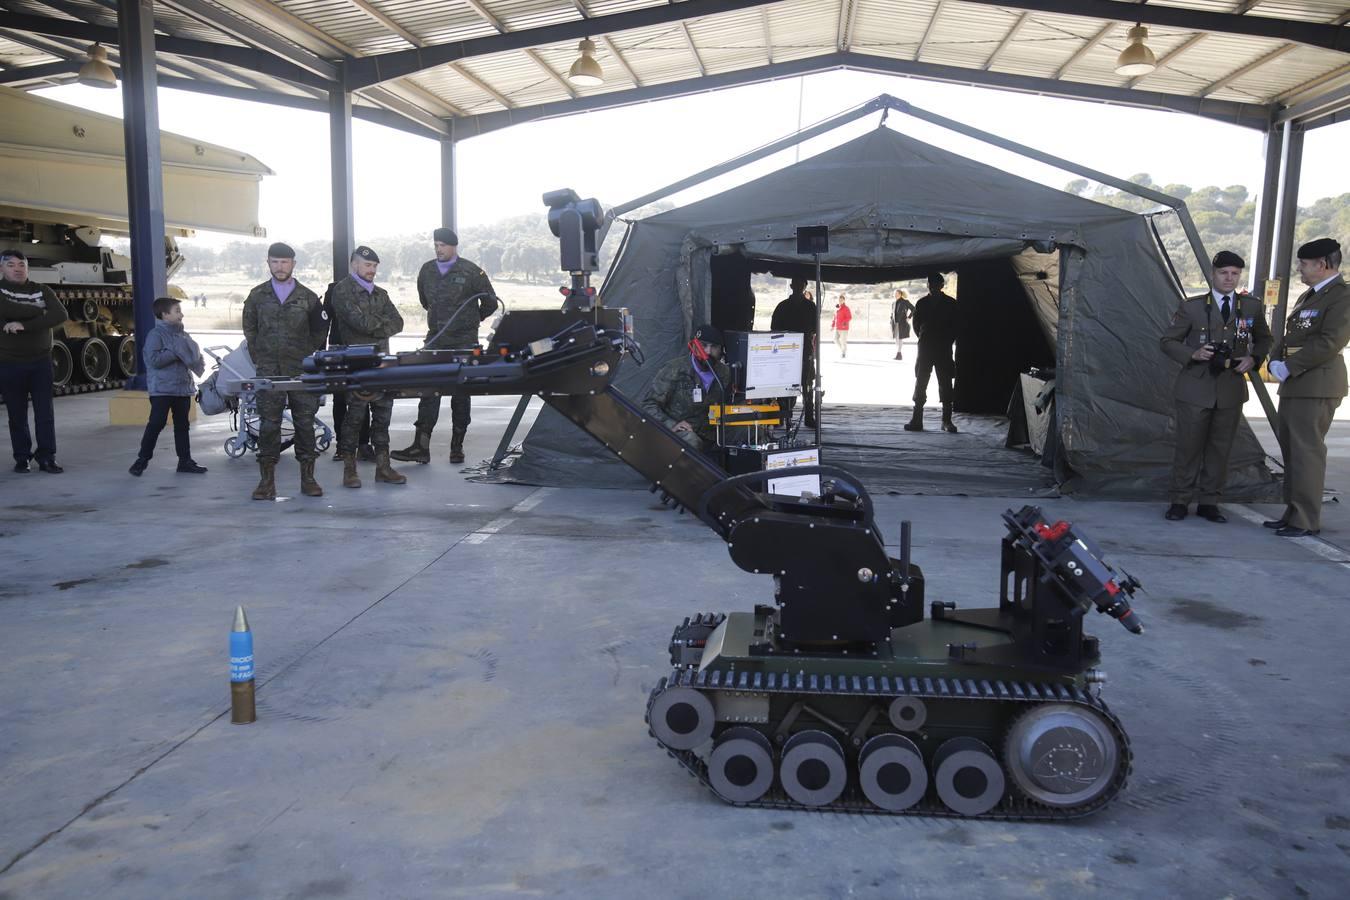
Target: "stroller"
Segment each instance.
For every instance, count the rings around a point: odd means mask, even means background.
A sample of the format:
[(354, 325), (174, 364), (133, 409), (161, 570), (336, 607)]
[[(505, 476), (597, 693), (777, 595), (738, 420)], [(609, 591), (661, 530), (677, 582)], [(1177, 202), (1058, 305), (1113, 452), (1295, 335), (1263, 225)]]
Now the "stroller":
[[(205, 415), (216, 415), (229, 410), (231, 417), (231, 427), (237, 432), (224, 442), (225, 453), (232, 458), (239, 458), (249, 451), (257, 452), (260, 423), (255, 390), (241, 386), (255, 377), (256, 371), (244, 341), (235, 350), (225, 346), (203, 348), (216, 362), (216, 368), (200, 386), (197, 395), (198, 404)], [(315, 420), (315, 440), (318, 451), (322, 453), (330, 447), (334, 436), (331, 428), (316, 415)], [(294, 444), (294, 423), (288, 410), (283, 410), (281, 426), (281, 452)], [(320, 397), (320, 406), (324, 405), (326, 397)]]

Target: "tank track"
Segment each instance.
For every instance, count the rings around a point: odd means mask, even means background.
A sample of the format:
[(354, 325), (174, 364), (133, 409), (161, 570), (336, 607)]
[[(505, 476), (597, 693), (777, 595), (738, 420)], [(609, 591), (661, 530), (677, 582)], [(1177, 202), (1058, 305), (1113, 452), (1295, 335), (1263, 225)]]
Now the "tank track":
[[(1092, 709), (1109, 725), (1119, 742), (1120, 764), (1108, 790), (1091, 803), (1066, 809), (1050, 807), (1020, 795), (1010, 784), (996, 807), (980, 815), (965, 815), (947, 808), (932, 792), (913, 806), (900, 812), (881, 809), (868, 801), (856, 784), (856, 769), (852, 761), (848, 787), (836, 802), (813, 807), (793, 801), (776, 780), (764, 797), (751, 802), (731, 801), (720, 795), (711, 784), (706, 763), (693, 750), (676, 750), (665, 745), (649, 730), (656, 743), (722, 801), (738, 807), (880, 815), (920, 816), (1007, 821), (1065, 821), (1090, 816), (1109, 804), (1125, 786), (1132, 771), (1133, 757), (1129, 739), (1119, 720), (1099, 697), (1075, 687), (1027, 681), (872, 676), (790, 675), (785, 673), (697, 671), (677, 665), (669, 677), (663, 677), (649, 696), (644, 721), (649, 723), (652, 704), (663, 691), (676, 686), (693, 688), (711, 694), (720, 690), (810, 697), (843, 696), (887, 701), (902, 696), (1020, 705), (1027, 712), (1038, 704), (1053, 703), (1082, 706)], [(686, 630), (696, 628), (700, 634), (711, 624), (719, 623), (725, 617), (700, 614), (675, 630), (672, 651)], [(1001, 761), (1003, 746), (994, 747)]]

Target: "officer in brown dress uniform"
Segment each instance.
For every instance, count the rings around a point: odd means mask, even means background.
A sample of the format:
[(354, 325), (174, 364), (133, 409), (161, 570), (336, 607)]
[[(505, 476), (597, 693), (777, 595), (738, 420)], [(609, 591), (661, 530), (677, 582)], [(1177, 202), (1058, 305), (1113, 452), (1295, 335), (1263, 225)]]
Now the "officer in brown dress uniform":
[(1285, 464), (1284, 497), (1286, 508), (1281, 518), (1262, 523), (1284, 537), (1299, 537), (1319, 532), (1327, 453), (1325, 439), (1335, 411), (1347, 392), (1347, 369), (1341, 353), (1350, 341), (1350, 288), (1341, 276), (1342, 252), (1338, 241), (1325, 237), (1302, 245), (1297, 252), (1300, 278), (1308, 287), (1288, 313), (1282, 339), (1268, 368), (1280, 382), (1279, 394), (1278, 438)]
[(1272, 339), (1259, 299), (1236, 290), (1246, 263), (1236, 254), (1226, 250), (1218, 253), (1212, 261), (1212, 290), (1183, 301), (1161, 339), (1162, 351), (1183, 365), (1174, 386), (1176, 439), (1169, 491), (1170, 505), (1164, 516), (1170, 521), (1185, 519), (1191, 498), (1198, 497), (1197, 515), (1212, 522), (1226, 522), (1218, 503), (1227, 474), (1230, 453), (1248, 393), (1244, 375), (1259, 366), (1271, 349)]

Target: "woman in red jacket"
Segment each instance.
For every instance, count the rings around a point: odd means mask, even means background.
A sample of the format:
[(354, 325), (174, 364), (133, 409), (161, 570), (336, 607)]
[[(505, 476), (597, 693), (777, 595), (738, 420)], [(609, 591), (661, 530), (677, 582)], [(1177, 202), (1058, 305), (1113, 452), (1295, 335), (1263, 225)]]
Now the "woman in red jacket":
[(840, 293), (832, 324), (832, 329), (835, 334), (835, 340), (842, 358), (846, 357), (849, 330), (852, 316), (852, 312), (846, 302), (845, 295)]

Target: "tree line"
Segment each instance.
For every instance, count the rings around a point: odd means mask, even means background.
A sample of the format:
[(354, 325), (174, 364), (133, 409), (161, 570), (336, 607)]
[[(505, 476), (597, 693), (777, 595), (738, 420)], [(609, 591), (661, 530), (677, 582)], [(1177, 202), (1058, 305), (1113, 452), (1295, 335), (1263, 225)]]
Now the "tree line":
[[(462, 255), (483, 267), (493, 279), (549, 284), (559, 280), (560, 248), (543, 214), (524, 214), (458, 230)], [(216, 249), (199, 245), (189, 239), (180, 242), (185, 275), (239, 274), (260, 280), (267, 277), (265, 254), (268, 240), (236, 240)], [(415, 278), (420, 267), (434, 256), (431, 235), (418, 233), (372, 237), (362, 241), (376, 251), (381, 259), (380, 271), (382, 279)], [(331, 266), (332, 240), (316, 240), (292, 245), (296, 253), (297, 270), (327, 273)], [(617, 221), (599, 253), (600, 274), (607, 271), (622, 235), (623, 223)], [(664, 201), (635, 211), (631, 217), (639, 218), (672, 208), (673, 204)]]
[[(494, 279), (549, 284), (559, 279), (559, 248), (543, 214), (524, 214), (460, 230), (462, 254), (480, 264)], [(1129, 181), (1184, 200), (1209, 253), (1228, 248), (1246, 257), (1250, 252), (1257, 202), (1243, 185), (1192, 187), (1181, 184), (1157, 185), (1147, 173), (1132, 176)], [(185, 275), (240, 274), (259, 281), (267, 276), (264, 255), (267, 241), (236, 240), (216, 250), (188, 240), (181, 241)], [(1330, 235), (1350, 247), (1350, 193), (1319, 199), (1309, 207), (1299, 207), (1294, 244)], [(372, 238), (365, 242), (382, 256), (381, 275), (384, 279), (413, 278), (421, 265), (433, 256), (429, 234), (403, 234)], [(1154, 219), (1165, 248), (1185, 286), (1198, 287), (1205, 281), (1177, 217), (1169, 212)], [(1069, 193), (1143, 214), (1159, 211), (1157, 203), (1127, 192), (1077, 179), (1064, 186)], [(317, 272), (325, 278), (331, 263), (331, 240), (317, 240), (295, 245), (298, 270)], [(600, 273), (606, 272), (621, 241), (623, 224), (617, 223), (600, 251)], [(631, 213), (628, 218), (640, 218), (673, 208), (670, 202), (664, 201)]]
[[(1225, 248), (1247, 258), (1250, 254), (1257, 210), (1257, 199), (1244, 185), (1210, 186), (1195, 189), (1183, 184), (1158, 185), (1144, 172), (1127, 179), (1133, 183), (1184, 200), (1206, 249), (1211, 255)], [(1330, 236), (1350, 247), (1350, 192), (1338, 196), (1322, 198), (1307, 207), (1299, 207), (1295, 225), (1295, 246), (1316, 238)], [(1204, 286), (1205, 279), (1178, 219), (1169, 210), (1154, 219), (1164, 247), (1187, 288)], [(1151, 200), (1103, 185), (1094, 186), (1085, 178), (1067, 182), (1064, 189), (1069, 193), (1142, 214), (1160, 211), (1160, 207)]]

